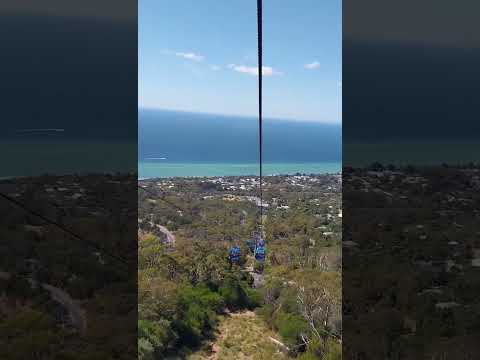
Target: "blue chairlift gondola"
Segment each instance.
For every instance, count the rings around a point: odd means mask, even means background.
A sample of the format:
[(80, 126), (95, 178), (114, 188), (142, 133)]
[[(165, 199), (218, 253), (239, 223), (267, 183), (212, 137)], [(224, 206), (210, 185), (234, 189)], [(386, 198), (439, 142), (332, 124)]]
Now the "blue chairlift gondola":
[(256, 260), (259, 262), (263, 263), (265, 260), (266, 251), (264, 241), (262, 244), (258, 243), (255, 249), (254, 255)]
[(236, 263), (237, 265), (240, 261), (241, 257), (241, 250), (239, 246), (234, 246), (229, 249), (229, 259), (231, 263)]

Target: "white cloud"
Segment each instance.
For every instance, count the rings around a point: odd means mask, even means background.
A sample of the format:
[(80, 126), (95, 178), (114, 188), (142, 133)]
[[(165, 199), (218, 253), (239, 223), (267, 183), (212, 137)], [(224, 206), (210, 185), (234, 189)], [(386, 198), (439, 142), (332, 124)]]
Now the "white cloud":
[(179, 57), (182, 57), (186, 59), (199, 62), (200, 61), (204, 60), (205, 57), (201, 55), (196, 54), (192, 52), (187, 53), (181, 52), (176, 52), (175, 55)]
[(216, 65), (212, 65), (211, 64), (210, 69), (214, 71), (218, 71), (222, 68), (220, 66)]
[(320, 67), (320, 63), (318, 61), (314, 61), (314, 62), (306, 64), (304, 66), (305, 69), (316, 69)]
[(177, 52), (169, 50), (164, 50), (163, 53), (169, 55), (174, 55), (178, 57), (181, 57), (185, 59), (194, 61), (199, 62), (204, 60), (205, 58), (204, 56), (190, 52)]
[[(251, 75), (258, 76), (258, 67), (254, 66), (248, 66), (242, 65), (230, 64), (226, 67), (237, 72), (243, 73)], [(266, 66), (262, 66), (262, 76), (282, 75), (282, 73), (273, 69), (272, 67)]]

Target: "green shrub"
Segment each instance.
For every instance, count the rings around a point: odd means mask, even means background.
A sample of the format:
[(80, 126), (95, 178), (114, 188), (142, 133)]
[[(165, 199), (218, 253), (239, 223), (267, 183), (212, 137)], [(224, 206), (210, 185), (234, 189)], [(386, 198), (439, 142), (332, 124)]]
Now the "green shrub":
[(170, 322), (166, 320), (162, 320), (154, 322), (146, 320), (138, 320), (138, 335), (139, 339), (144, 339), (142, 343), (138, 343), (140, 353), (140, 346), (145, 353), (145, 359), (150, 359), (147, 355), (151, 346), (153, 352), (163, 352), (175, 343), (176, 335), (171, 328)]
[(248, 307), (249, 309), (253, 309), (258, 307), (262, 305), (263, 299), (263, 295), (258, 290), (247, 287), (245, 287), (245, 291), (248, 299)]
[(213, 311), (217, 312), (221, 310), (223, 306), (223, 302), (221, 296), (214, 292), (204, 285), (200, 285), (195, 287), (189, 286), (185, 286), (181, 289), (180, 294), (180, 307), (185, 309), (192, 304), (196, 304), (200, 305), (204, 309)]
[(281, 311), (276, 317), (274, 321), (274, 325), (278, 330), (279, 333), (288, 346), (295, 346), (301, 342), (301, 334), (309, 334), (309, 328), (307, 322), (300, 316), (295, 314), (287, 313)]
[(274, 306), (270, 304), (264, 304), (263, 306), (256, 310), (257, 315), (260, 317), (269, 324), (271, 323), (271, 318), (274, 311)]
[(148, 339), (140, 337), (138, 340), (138, 358), (141, 360), (154, 360), (154, 348), (153, 346)]
[(332, 339), (328, 339), (324, 341), (320, 339), (312, 339), (309, 344), (305, 353), (300, 356), (298, 360), (342, 360), (342, 350), (341, 345)]
[(340, 344), (332, 339), (328, 339), (325, 343), (324, 351), (323, 353), (322, 360), (341, 360), (342, 358), (342, 348)]
[(254, 264), (254, 270), (255, 272), (259, 272), (260, 273), (264, 271), (264, 263), (263, 263), (256, 261)]
[[(309, 359), (311, 358), (320, 359), (322, 358), (324, 351), (324, 342), (320, 339), (316, 337), (315, 337), (310, 340), (310, 341), (305, 352), (305, 356)], [(304, 360), (303, 357), (300, 359)]]
[(220, 295), (212, 291), (204, 285), (194, 287), (185, 286), (181, 292), (177, 318), (172, 324), (176, 332), (180, 336), (179, 340), (182, 345), (194, 346), (199, 344), (202, 339), (209, 336), (216, 323), (216, 313), (222, 309), (223, 305), (223, 300)]
[(282, 310), (287, 313), (297, 313), (298, 311), (297, 294), (297, 290), (293, 288), (286, 288), (282, 291), (281, 295), (280, 300), (282, 304)]
[(317, 360), (321, 359), (321, 358), (314, 354), (310, 353), (304, 353), (297, 359), (302, 360)]
[(243, 308), (249, 307), (249, 298), (244, 288), (239, 280), (232, 276), (226, 278), (224, 282), (219, 289), (219, 293), (224, 300), (227, 307), (233, 310), (237, 310)]
[(3, 344), (0, 347), (0, 359), (28, 359), (34, 353), (38, 355), (38, 358), (51, 358), (57, 349), (58, 343), (61, 343), (61, 334), (55, 326), (53, 318), (46, 314), (35, 310), (25, 308), (14, 314), (10, 317), (0, 322), (0, 338)]

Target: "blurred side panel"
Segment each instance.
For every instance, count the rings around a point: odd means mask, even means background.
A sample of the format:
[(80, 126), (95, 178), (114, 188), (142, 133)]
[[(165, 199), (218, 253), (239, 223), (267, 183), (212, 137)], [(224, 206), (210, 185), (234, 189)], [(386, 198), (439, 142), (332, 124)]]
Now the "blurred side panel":
[(31, 1), (4, 1), (0, 6), (2, 56), (0, 60), (0, 88), (2, 127), (0, 134), (0, 326), (0, 359), (58, 358), (67, 359), (129, 359), (137, 357), (137, 112), (137, 1), (88, 0), (69, 2), (57, 0)]
[(344, 0), (343, 7), (343, 247), (343, 359), (479, 359), (478, 337), (480, 332), (480, 303), (477, 295), (480, 289), (480, 239), (478, 216), (480, 129), (477, 95), (480, 90), (480, 37), (475, 16), (480, 8), (478, 2), (416, 1), (388, 2), (370, 0), (361, 2)]

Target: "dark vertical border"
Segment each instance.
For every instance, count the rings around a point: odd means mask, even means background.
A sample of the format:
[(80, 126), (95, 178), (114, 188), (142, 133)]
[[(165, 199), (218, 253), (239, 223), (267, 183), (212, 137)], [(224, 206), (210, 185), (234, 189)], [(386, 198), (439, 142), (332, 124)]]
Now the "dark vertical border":
[(7, 1), (0, 5), (2, 55), (0, 61), (0, 89), (2, 124), (0, 136), (0, 321), (0, 359), (54, 358), (77, 359), (109, 358), (128, 359), (137, 357), (137, 81), (137, 2), (95, 1), (69, 2), (50, 0), (40, 3), (33, 1)]
[(480, 88), (480, 73), (477, 65), (480, 59), (480, 37), (472, 14), (478, 13), (478, 4), (474, 2), (457, 3), (428, 1), (385, 2), (372, 0), (363, 2), (343, 1), (343, 153), (344, 161), (343, 184), (343, 329), (343, 359), (474, 359), (479, 357), (477, 340), (480, 330), (478, 297), (480, 273), (479, 265), (480, 247), (477, 218), (480, 137), (477, 98)]

